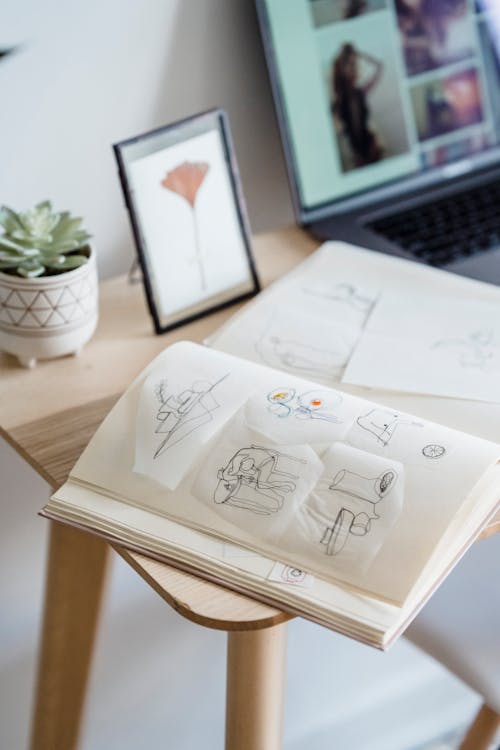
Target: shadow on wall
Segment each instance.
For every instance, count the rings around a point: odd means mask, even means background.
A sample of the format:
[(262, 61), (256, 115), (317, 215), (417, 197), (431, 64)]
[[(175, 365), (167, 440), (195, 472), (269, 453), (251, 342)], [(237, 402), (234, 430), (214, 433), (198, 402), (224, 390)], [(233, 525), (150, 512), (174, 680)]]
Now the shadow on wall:
[(154, 121), (160, 125), (212, 107), (220, 106), (228, 110), (242, 182), (253, 231), (261, 231), (278, 227), (293, 222), (293, 213), (281, 145), (254, 5), (246, 0), (213, 0), (205, 3), (178, 2), (173, 26), (172, 41), (166, 48), (164, 75), (158, 94), (157, 108), (153, 115)]

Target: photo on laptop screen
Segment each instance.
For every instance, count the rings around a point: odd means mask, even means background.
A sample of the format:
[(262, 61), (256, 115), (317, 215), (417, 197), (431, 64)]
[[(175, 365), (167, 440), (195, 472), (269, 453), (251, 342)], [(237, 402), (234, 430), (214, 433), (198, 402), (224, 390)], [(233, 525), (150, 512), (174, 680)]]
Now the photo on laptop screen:
[(288, 0), (259, 0), (258, 6), (297, 205), (302, 218), (344, 199), (390, 184), (416, 184), (424, 172), (428, 181), (438, 177), (444, 166), (474, 156), (476, 165), (498, 159), (500, 131), (500, 7), (497, 0)]

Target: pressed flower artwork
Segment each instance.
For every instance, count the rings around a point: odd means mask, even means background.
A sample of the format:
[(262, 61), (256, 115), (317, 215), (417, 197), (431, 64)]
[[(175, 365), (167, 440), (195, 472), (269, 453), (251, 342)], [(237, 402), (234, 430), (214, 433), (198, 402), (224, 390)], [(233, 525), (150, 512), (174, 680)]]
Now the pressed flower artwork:
[(258, 292), (258, 282), (252, 259), (244, 209), (226, 117), (222, 111), (215, 110), (117, 144), (115, 148), (144, 278), (147, 299), (157, 332), (161, 332), (181, 323)]
[(192, 211), (194, 234), (194, 258), (197, 263), (200, 276), (200, 282), (202, 290), (206, 290), (207, 285), (203, 254), (200, 237), (200, 232), (197, 221), (196, 208), (196, 200), (200, 189), (210, 168), (209, 164), (205, 162), (194, 162), (184, 161), (173, 169), (167, 172), (161, 183), (164, 188), (176, 194), (184, 199), (188, 204)]

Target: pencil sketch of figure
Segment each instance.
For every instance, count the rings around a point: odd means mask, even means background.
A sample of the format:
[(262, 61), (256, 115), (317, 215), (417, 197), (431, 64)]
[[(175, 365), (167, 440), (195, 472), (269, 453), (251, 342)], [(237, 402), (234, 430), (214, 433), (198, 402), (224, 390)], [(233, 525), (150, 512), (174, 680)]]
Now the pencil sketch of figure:
[(330, 300), (344, 303), (358, 311), (367, 314), (371, 312), (376, 300), (361, 293), (355, 285), (348, 283), (339, 283), (334, 285), (329, 289), (311, 286), (301, 288), (304, 293)]
[(219, 384), (228, 377), (228, 373), (214, 383), (202, 380), (193, 382), (191, 386), (177, 394), (169, 393), (167, 381), (160, 382), (156, 389), (156, 396), (160, 404), (156, 416), (158, 424), (154, 432), (163, 437), (154, 454), (154, 459), (158, 458), (163, 452), (181, 441), (195, 430), (212, 421), (214, 411), (220, 406), (213, 393)]
[(343, 504), (337, 514), (333, 524), (326, 526), (321, 541), (328, 555), (337, 555), (342, 551), (350, 535), (357, 536), (366, 536), (372, 528), (372, 521), (381, 518), (376, 509), (378, 503), (389, 494), (397, 480), (397, 473), (391, 469), (385, 471), (375, 478), (366, 477), (342, 468), (335, 476), (328, 488), (332, 492), (341, 494)]
[(277, 336), (268, 336), (264, 334), (255, 344), (255, 349), (263, 361), (272, 366), (279, 363), (281, 367), (312, 377), (319, 377), (337, 380), (346, 364), (349, 354), (344, 346), (340, 346), (336, 349), (320, 348), (297, 340), (281, 338)]
[(307, 420), (311, 419), (321, 420), (333, 423), (341, 423), (341, 419), (333, 412), (342, 402), (342, 397), (338, 394), (323, 390), (313, 390), (298, 394), (294, 388), (279, 388), (270, 392), (267, 396), (269, 403), (269, 411), (279, 418), (284, 419), (292, 416), (298, 419)]
[(259, 515), (269, 515), (277, 512), (282, 508), (286, 496), (291, 495), (296, 489), (299, 476), (283, 470), (282, 465), (287, 461), (305, 463), (304, 460), (283, 454), (276, 450), (271, 448), (250, 445), (239, 450), (232, 456), (225, 466), (219, 469), (217, 473), (218, 482), (214, 494), (214, 502), (218, 504), (224, 504), (250, 511)]
[(431, 345), (431, 349), (439, 349), (452, 348), (456, 350), (458, 358), (458, 363), (461, 367), (479, 369), (484, 371), (493, 369), (494, 357), (498, 355), (498, 349), (495, 345), (494, 336), (492, 331), (487, 329), (480, 329), (470, 333), (463, 338), (438, 340)]
[(378, 442), (384, 446), (387, 446), (393, 437), (397, 429), (400, 425), (404, 425), (418, 427), (423, 427), (422, 423), (406, 419), (396, 412), (381, 408), (374, 408), (367, 413), (359, 417), (356, 421), (359, 426), (364, 430), (374, 435)]

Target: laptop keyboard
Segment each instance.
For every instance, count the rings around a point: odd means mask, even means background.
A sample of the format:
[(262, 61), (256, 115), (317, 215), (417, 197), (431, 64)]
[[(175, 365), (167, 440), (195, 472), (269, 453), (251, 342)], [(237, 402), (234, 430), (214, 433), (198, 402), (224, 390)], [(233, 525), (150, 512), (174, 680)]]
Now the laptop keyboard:
[(457, 260), (483, 252), (500, 245), (500, 181), (494, 181), (463, 192), (458, 192), (436, 201), (376, 220), (368, 224), (371, 229), (400, 246), (420, 260), (432, 266), (442, 266)]

